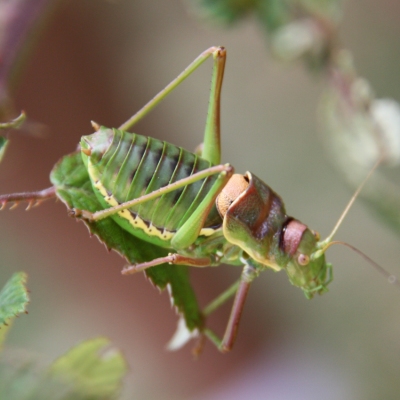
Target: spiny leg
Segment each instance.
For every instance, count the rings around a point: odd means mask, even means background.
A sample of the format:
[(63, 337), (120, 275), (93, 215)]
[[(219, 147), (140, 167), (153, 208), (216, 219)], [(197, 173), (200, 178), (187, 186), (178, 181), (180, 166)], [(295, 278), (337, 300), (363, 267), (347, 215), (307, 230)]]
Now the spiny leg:
[(11, 207), (11, 209), (16, 207), (19, 203), (19, 202), (23, 201), (28, 203), (27, 209), (37, 205), (43, 201), (52, 198), (56, 197), (56, 190), (54, 186), (43, 190), (32, 192), (25, 192), (0, 195), (0, 211), (9, 203), (15, 203)]
[[(135, 114), (123, 124), (118, 129), (124, 130), (128, 130), (146, 115), (155, 107), (183, 81), (189, 76), (204, 62), (212, 55), (218, 54), (220, 52), (225, 50), (220, 47), (211, 47), (199, 55), (183, 72), (161, 91), (143, 107)], [(214, 163), (219, 164), (219, 161)]]
[(174, 265), (184, 265), (194, 267), (205, 267), (210, 266), (212, 260), (208, 257), (197, 258), (184, 256), (179, 254), (173, 253), (163, 257), (157, 258), (151, 261), (129, 266), (125, 267), (122, 271), (122, 275), (127, 275), (136, 273), (158, 265), (166, 263)]
[[(122, 203), (116, 206), (112, 207), (93, 213), (86, 210), (73, 209), (70, 213), (73, 216), (82, 218), (91, 221), (97, 221), (113, 215), (121, 211), (151, 200), (190, 184), (216, 174), (220, 174), (222, 182), (230, 178), (233, 172), (233, 168), (228, 164), (223, 165), (219, 165), (208, 168), (198, 172), (188, 177), (184, 178), (138, 198), (127, 202)], [(213, 187), (218, 183), (221, 185), (217, 180)]]

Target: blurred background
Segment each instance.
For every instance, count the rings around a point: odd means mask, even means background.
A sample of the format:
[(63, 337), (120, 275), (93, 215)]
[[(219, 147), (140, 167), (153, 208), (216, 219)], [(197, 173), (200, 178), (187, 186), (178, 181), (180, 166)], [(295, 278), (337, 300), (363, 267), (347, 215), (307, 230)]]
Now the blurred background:
[[(69, 218), (63, 203), (50, 201), (26, 213), (23, 206), (0, 213), (0, 280), (4, 283), (15, 270), (27, 271), (31, 296), (29, 315), (19, 318), (7, 342), (10, 346), (26, 348), (51, 360), (85, 339), (105, 334), (124, 352), (131, 369), (123, 392), (123, 399), (272, 399), (276, 400), (327, 399), (398, 399), (400, 388), (400, 293), (360, 257), (343, 247), (335, 246), (326, 255), (334, 266), (334, 280), (327, 295), (308, 301), (299, 289), (290, 286), (285, 273), (264, 272), (252, 285), (235, 347), (230, 354), (222, 355), (208, 342), (201, 357), (193, 362), (189, 345), (177, 352), (167, 352), (165, 346), (175, 330), (177, 319), (166, 292), (161, 294), (140, 274), (123, 278), (119, 272), (126, 262), (115, 253), (110, 253), (94, 238), (90, 239), (84, 225)], [(31, 120), (45, 124), (47, 134), (41, 138), (15, 133), (1, 167), (0, 182), (1, 194), (50, 187), (48, 176), (53, 165), (61, 156), (75, 149), (81, 135), (91, 133), (90, 120), (112, 127), (119, 126), (178, 74), (201, 52), (212, 45), (225, 45), (228, 55), (222, 98), (222, 139), (223, 161), (232, 163), (238, 172), (252, 171), (283, 197), (288, 212), (325, 236), (329, 233), (352, 194), (328, 160), (317, 124), (316, 114), (324, 81), (307, 73), (300, 64), (284, 64), (270, 56), (264, 31), (251, 16), (226, 30), (195, 19), (181, 0), (129, 1), (78, 0), (63, 3), (46, 22), (20, 76), (14, 101), (17, 110), (24, 109)], [(354, 0), (344, 2), (341, 40), (354, 54), (358, 71), (371, 82), (378, 96), (400, 99), (400, 3), (388, 1)], [(166, 140), (190, 150), (202, 141), (212, 64), (208, 62), (135, 128), (136, 132)], [(357, 247), (395, 274), (400, 275), (398, 237), (357, 201), (336, 237)], [(239, 277), (240, 269), (224, 266), (191, 272), (192, 280), (202, 305), (207, 303)], [(229, 304), (210, 318), (210, 325), (221, 334), (228, 319)]]

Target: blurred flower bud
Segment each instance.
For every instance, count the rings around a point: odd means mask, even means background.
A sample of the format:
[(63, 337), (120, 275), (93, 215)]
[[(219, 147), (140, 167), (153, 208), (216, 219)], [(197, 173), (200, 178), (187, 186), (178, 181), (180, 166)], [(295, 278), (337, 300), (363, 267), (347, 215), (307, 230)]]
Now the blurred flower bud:
[(371, 116), (376, 125), (376, 130), (379, 136), (378, 140), (382, 147), (382, 151), (384, 152), (385, 162), (394, 165), (400, 164), (400, 105), (395, 101), (391, 99), (376, 99), (371, 106)]
[(314, 55), (322, 54), (325, 46), (325, 38), (323, 32), (313, 20), (309, 19), (305, 19), (290, 23), (277, 30), (272, 36), (271, 45), (274, 52), (278, 57), (286, 61), (294, 61), (305, 55)]

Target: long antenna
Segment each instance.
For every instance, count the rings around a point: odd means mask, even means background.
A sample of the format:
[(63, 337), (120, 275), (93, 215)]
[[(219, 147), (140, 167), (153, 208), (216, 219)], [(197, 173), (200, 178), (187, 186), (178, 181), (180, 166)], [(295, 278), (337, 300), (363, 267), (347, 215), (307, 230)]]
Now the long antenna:
[(324, 240), (319, 243), (319, 250), (313, 253), (312, 258), (317, 258), (321, 256), (327, 249), (333, 245), (337, 244), (341, 244), (349, 248), (358, 254), (374, 267), (377, 271), (387, 279), (388, 283), (395, 285), (400, 290), (400, 283), (395, 275), (394, 275), (389, 272), (376, 262), (367, 255), (357, 248), (345, 242), (339, 241), (331, 241), (349, 211), (354, 202), (370, 177), (380, 164), (384, 157), (382, 155), (376, 162), (360, 185), (359, 186), (351, 198), (334, 227), (332, 231), (328, 237)]
[(383, 156), (381, 156), (374, 165), (365, 178), (359, 186), (351, 198), (349, 202), (345, 208), (330, 234), (326, 239), (321, 242), (321, 247), (325, 248), (326, 244), (331, 243), (332, 240), (337, 231), (350, 209), (354, 202), (365, 185), (367, 181), (368, 181), (372, 174), (377, 168), (381, 162), (383, 158)]
[(331, 242), (325, 246), (323, 250), (325, 251), (331, 246), (336, 244), (340, 244), (345, 246), (349, 248), (354, 251), (362, 257), (368, 262), (382, 275), (387, 279), (388, 283), (395, 285), (399, 290), (400, 288), (400, 283), (395, 275), (394, 275), (389, 272), (376, 262), (363, 252), (357, 248), (345, 242), (339, 241), (333, 241)]

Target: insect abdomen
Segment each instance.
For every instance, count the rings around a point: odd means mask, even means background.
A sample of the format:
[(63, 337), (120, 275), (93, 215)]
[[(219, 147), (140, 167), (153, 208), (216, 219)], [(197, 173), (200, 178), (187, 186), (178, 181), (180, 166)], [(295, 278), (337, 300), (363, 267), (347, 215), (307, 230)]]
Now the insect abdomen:
[[(102, 128), (97, 132), (83, 138), (83, 145), (91, 150), (88, 159), (88, 171), (95, 189), (104, 192), (100, 195), (108, 205), (112, 205), (116, 202), (120, 204), (127, 201), (138, 198), (174, 182), (187, 177), (198, 171), (203, 170), (211, 166), (209, 162), (181, 148), (160, 140), (114, 129)], [(212, 176), (206, 179), (196, 182), (129, 209), (130, 215), (135, 218), (139, 217), (147, 226), (159, 231), (175, 232), (189, 217), (198, 206), (215, 181), (216, 176)], [(215, 207), (206, 222), (205, 227), (213, 226), (221, 222)]]

